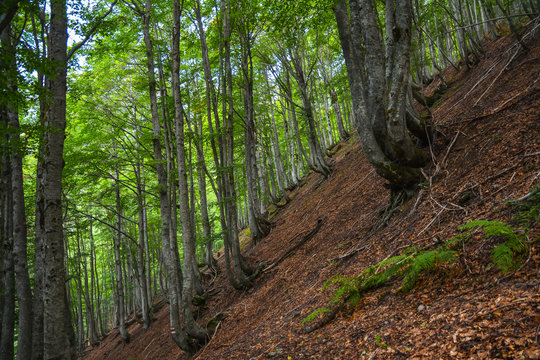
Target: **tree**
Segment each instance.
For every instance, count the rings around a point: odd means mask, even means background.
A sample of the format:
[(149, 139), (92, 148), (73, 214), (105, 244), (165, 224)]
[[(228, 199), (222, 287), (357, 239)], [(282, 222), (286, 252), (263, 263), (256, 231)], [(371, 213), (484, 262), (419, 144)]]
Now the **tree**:
[(64, 243), (62, 215), (62, 184), (63, 150), (66, 122), (66, 97), (67, 57), (67, 9), (65, 0), (52, 0), (50, 4), (50, 15), (51, 13), (49, 40), (49, 58), (55, 67), (55, 73), (48, 81), (48, 89), (51, 95), (51, 100), (46, 118), (46, 139), (44, 157), (43, 193), (44, 197), (45, 256), (47, 260), (45, 264), (44, 303), (44, 358), (71, 359), (71, 348), (64, 324), (66, 318), (64, 254)]
[[(32, 352), (32, 347), (28, 345), (32, 343), (32, 295), (28, 270), (27, 255), (27, 229), (24, 198), (23, 175), (22, 156), (23, 150), (21, 146), (18, 101), (13, 101), (5, 107), (4, 113), (7, 117), (9, 140), (9, 146), (8, 151), (10, 158), (12, 205), (13, 211), (5, 215), (12, 218), (14, 271), (16, 278), (17, 299), (19, 307), (17, 359), (30, 359)], [(8, 63), (4, 68), (7, 74), (7, 87), (10, 91), (13, 99), (17, 99), (17, 68), (14, 41), (8, 27), (1, 37), (4, 53), (3, 60)]]
[(193, 293), (194, 271), (199, 269), (193, 269), (193, 262), (195, 258), (195, 241), (193, 224), (190, 212), (187, 177), (186, 171), (186, 157), (184, 131), (184, 111), (181, 97), (179, 79), (180, 58), (179, 54), (180, 36), (180, 23), (181, 9), (179, 0), (174, 0), (173, 13), (172, 60), (172, 87), (174, 102), (174, 109), (177, 155), (177, 162), (181, 220), (182, 226), (182, 239), (184, 258), (184, 277), (182, 293), (182, 304), (183, 322), (187, 333), (203, 342), (208, 334), (194, 319), (191, 307), (193, 298)]
[[(420, 168), (426, 164), (426, 160), (413, 141), (411, 131), (416, 131), (415, 135), (422, 136), (422, 131), (427, 132), (428, 128), (422, 120), (407, 112), (408, 97), (409, 83), (410, 46), (412, 7), (410, 1), (387, 1), (385, 11), (385, 37), (378, 23), (378, 11), (369, 0), (350, 0), (348, 10), (346, 0), (338, 2), (334, 9), (348, 74), (356, 126), (364, 153), (379, 175), (389, 181), (388, 185), (391, 190), (390, 209), (394, 208), (413, 194), (422, 177)], [(413, 123), (422, 122), (420, 127), (412, 127)]]

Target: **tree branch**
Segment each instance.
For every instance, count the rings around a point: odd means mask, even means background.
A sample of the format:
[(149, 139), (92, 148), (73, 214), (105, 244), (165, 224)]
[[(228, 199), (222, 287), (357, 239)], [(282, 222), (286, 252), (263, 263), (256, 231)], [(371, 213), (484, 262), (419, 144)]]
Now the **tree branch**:
[(67, 60), (69, 60), (75, 53), (78, 50), (91, 38), (101, 23), (112, 11), (115, 5), (117, 4), (118, 0), (114, 0), (109, 9), (105, 14), (99, 17), (94, 25), (86, 35), (84, 39), (73, 46), (69, 51), (67, 56)]

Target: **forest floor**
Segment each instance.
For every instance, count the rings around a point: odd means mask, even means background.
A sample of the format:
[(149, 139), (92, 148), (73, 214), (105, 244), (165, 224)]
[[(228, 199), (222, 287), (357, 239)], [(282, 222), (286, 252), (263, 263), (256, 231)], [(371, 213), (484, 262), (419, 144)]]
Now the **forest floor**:
[[(222, 271), (214, 283), (217, 294), (208, 300), (199, 318), (204, 321), (220, 312), (227, 315), (210, 340), (193, 358), (200, 359), (539, 359), (540, 293), (540, 250), (538, 221), (530, 230), (527, 254), (518, 269), (504, 274), (491, 263), (491, 250), (503, 241), (499, 238), (484, 238), (479, 231), (460, 249), (459, 260), (422, 275), (409, 293), (396, 292), (401, 284), (399, 277), (384, 287), (365, 293), (357, 306), (341, 309), (327, 325), (306, 334), (302, 320), (315, 309), (327, 305), (332, 291), (320, 291), (326, 281), (335, 275), (356, 276), (366, 268), (411, 246), (432, 248), (460, 233), (458, 227), (472, 220), (498, 220), (518, 226), (513, 219), (517, 211), (508, 202), (526, 196), (540, 181), (540, 27), (524, 39), (529, 49), (524, 52), (509, 35), (488, 43), (485, 47), (485, 57), (473, 68), (447, 69), (443, 74), (450, 87), (431, 108), (438, 135), (432, 147), (433, 164), (425, 169), (426, 186), (403, 206), (384, 229), (374, 232), (372, 225), (378, 221), (379, 212), (388, 202), (389, 191), (363, 155), (355, 136), (338, 145), (330, 160), (334, 172), (324, 183), (320, 175), (312, 173), (288, 196), (293, 200), (270, 217), (274, 226), (270, 234), (254, 247), (245, 246), (245, 255), (253, 266), (263, 261), (269, 267), (246, 292), (233, 290)], [(123, 344), (116, 328), (97, 347), (88, 351), (82, 359), (183, 359), (187, 356), (174, 344), (169, 334), (169, 308), (165, 304), (155, 315), (156, 319), (147, 332), (136, 322), (129, 326), (131, 343)], [(315, 235), (274, 266), (270, 267), (317, 225), (320, 218), (322, 223)], [(430, 96), (441, 81), (435, 80), (425, 90)]]

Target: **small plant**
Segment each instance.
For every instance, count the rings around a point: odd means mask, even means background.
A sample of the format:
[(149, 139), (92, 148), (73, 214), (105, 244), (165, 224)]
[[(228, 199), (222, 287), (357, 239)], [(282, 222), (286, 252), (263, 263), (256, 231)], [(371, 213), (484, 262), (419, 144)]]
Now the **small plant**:
[(375, 341), (377, 345), (377, 346), (382, 347), (387, 347), (387, 344), (383, 341), (381, 336), (380, 335), (376, 335)]
[(501, 237), (507, 240), (492, 250), (492, 262), (505, 274), (509, 271), (516, 268), (519, 264), (519, 260), (522, 254), (526, 252), (527, 248), (526, 243), (526, 237), (525, 230), (520, 229), (516, 229), (505, 223), (497, 221), (476, 220), (478, 221), (472, 221), (460, 227), (460, 229), (464, 229), (481, 228), (484, 232), (485, 238)]

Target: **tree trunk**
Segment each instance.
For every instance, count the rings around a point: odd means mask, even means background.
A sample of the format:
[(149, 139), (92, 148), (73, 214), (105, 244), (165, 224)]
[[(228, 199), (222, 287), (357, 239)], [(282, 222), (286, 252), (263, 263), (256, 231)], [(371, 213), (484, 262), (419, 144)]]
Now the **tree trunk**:
[(234, 161), (234, 142), (233, 121), (234, 117), (233, 98), (233, 77), (232, 77), (230, 40), (232, 32), (230, 13), (231, 11), (230, 0), (222, 1), (222, 3), (225, 7), (225, 14), (223, 26), (224, 44), (225, 51), (224, 58), (224, 64), (226, 80), (227, 102), (227, 115), (224, 121), (225, 134), (224, 145), (223, 149), (225, 154), (225, 168), (226, 170), (224, 183), (226, 198), (231, 199), (227, 203), (228, 230), (230, 235), (231, 255), (235, 274), (238, 280), (243, 287), (251, 287), (252, 284), (248, 277), (253, 271), (245, 262), (241, 253), (236, 224), (237, 224), (237, 216), (235, 182), (234, 171), (233, 167)]
[(166, 266), (169, 283), (170, 323), (172, 337), (176, 344), (184, 350), (190, 352), (191, 348), (179, 322), (179, 278), (181, 271), (179, 267), (178, 252), (175, 253), (175, 244), (170, 244), (170, 232), (171, 208), (170, 197), (168, 193), (167, 174), (163, 164), (163, 159), (161, 145), (161, 128), (158, 112), (156, 90), (156, 83), (154, 69), (155, 68), (150, 26), (151, 1), (147, 0), (144, 11), (141, 15), (143, 19), (143, 29), (144, 41), (146, 46), (147, 64), (149, 83), (149, 91), (151, 107), (152, 123), (153, 145), (154, 158), (156, 162), (156, 170), (158, 178), (160, 203), (161, 221), (162, 255)]
[(120, 334), (124, 342), (129, 342), (130, 336), (125, 327), (125, 317), (126, 319), (125, 309), (124, 288), (122, 266), (122, 260), (120, 252), (122, 237), (122, 228), (121, 207), (120, 198), (119, 175), (119, 171), (117, 167), (115, 178), (115, 191), (116, 203), (117, 225), (116, 223), (117, 231), (114, 237), (115, 272), (116, 276), (116, 301), (118, 312), (118, 325)]
[[(206, 188), (206, 177), (203, 169), (206, 167), (203, 149), (203, 142), (201, 141), (197, 147), (197, 166), (198, 186), (200, 205), (201, 220), (203, 236), (203, 242), (205, 246), (205, 262), (210, 269), (215, 273), (217, 270), (217, 264), (213, 256), (213, 251), (211, 231), (211, 226), (208, 213), (208, 204)], [(200, 138), (202, 138), (203, 132), (202, 115), (198, 121), (197, 131)]]
[(44, 309), (44, 357), (48, 359), (71, 359), (71, 350), (68, 335), (66, 331), (65, 319), (70, 317), (66, 312), (64, 258), (62, 212), (62, 185), (63, 149), (66, 123), (67, 23), (66, 4), (65, 0), (53, 0), (50, 4), (50, 11), (51, 15), (49, 39), (49, 59), (55, 66), (54, 74), (49, 81), (49, 89), (51, 96), (49, 109), (45, 125), (47, 130), (44, 157), (44, 187), (43, 191), (44, 197), (45, 258)]
[(185, 159), (186, 157), (184, 139), (184, 112), (181, 97), (179, 80), (180, 60), (179, 50), (180, 34), (180, 21), (181, 9), (179, 0), (174, 0), (174, 6), (172, 48), (171, 54), (172, 60), (171, 77), (172, 75), (172, 87), (174, 102), (175, 131), (176, 135), (177, 165), (178, 174), (179, 196), (180, 212), (182, 228), (182, 238), (184, 259), (183, 263), (184, 267), (182, 295), (183, 305), (182, 303), (183, 321), (186, 332), (190, 335), (200, 340), (204, 341), (207, 335), (206, 331), (196, 322), (193, 316), (192, 309), (194, 273), (193, 264), (193, 260), (195, 256), (195, 240), (190, 213), (187, 176)]
[[(43, 300), (44, 288), (45, 256), (44, 237), (45, 232), (44, 225), (44, 205), (43, 182), (43, 168), (44, 166), (42, 156), (44, 150), (42, 141), (39, 148), (39, 159), (37, 164), (36, 179), (35, 212), (35, 226), (34, 235), (35, 239), (34, 270), (34, 278), (33, 323), (32, 360), (41, 360), (43, 357), (43, 345), (44, 335), (43, 330), (44, 312), (44, 304)], [(43, 110), (41, 117), (45, 115), (44, 105)]]
[[(14, 340), (15, 318), (15, 285), (14, 262), (12, 254), (13, 242), (13, 219), (11, 215), (13, 206), (11, 187), (11, 175), (8, 151), (3, 151), (1, 171), (2, 171), (2, 190), (1, 194), (2, 216), (1, 250), (1, 254), (3, 277), (3, 283), (1, 284), (3, 289), (3, 302), (0, 345), (0, 359), (14, 359)], [(2, 119), (0, 119), (2, 128), (7, 128), (6, 117), (4, 109), (0, 108)], [(7, 134), (5, 139), (7, 144)]]
[(149, 282), (148, 280), (150, 276), (150, 268), (145, 269), (144, 255), (146, 246), (145, 242), (146, 234), (144, 204), (144, 196), (141, 172), (141, 166), (139, 162), (135, 166), (135, 172), (137, 184), (136, 185), (137, 189), (138, 223), (138, 231), (139, 243), (137, 249), (137, 265), (139, 276), (139, 287), (141, 291), (141, 309), (143, 321), (143, 325), (145, 330), (150, 327), (152, 315), (148, 288)]
[(292, 57), (291, 61), (293, 66), (292, 73), (299, 86), (302, 103), (302, 109), (305, 120), (308, 126), (308, 143), (312, 160), (310, 167), (315, 171), (328, 178), (331, 172), (330, 166), (327, 164), (317, 136), (317, 133), (311, 96), (308, 88), (308, 84), (300, 55), (296, 52)]
[[(270, 140), (272, 145), (272, 155), (276, 173), (276, 179), (278, 187), (278, 193), (275, 194), (279, 199), (279, 194), (289, 187), (287, 176), (285, 174), (278, 134), (275, 117), (274, 102), (271, 96), (270, 99), (270, 107), (272, 126), (273, 133)], [(265, 74), (267, 88), (269, 91), (270, 87), (268, 80), (268, 75), (266, 71)]]
[[(338, 3), (334, 10), (338, 25), (339, 37), (344, 52), (354, 110), (355, 121), (364, 153), (379, 175), (388, 180), (393, 191), (411, 193), (421, 179), (420, 166), (424, 165), (424, 159), (414, 146), (412, 142), (406, 126), (406, 113), (410, 48), (411, 6), (410, 2), (396, 3), (395, 8), (393, 2), (389, 1), (386, 8), (386, 45), (377, 25), (376, 13), (370, 1), (350, 0), (350, 20), (348, 15), (345, 1)], [(363, 40), (365, 59), (359, 50)], [(386, 67), (380, 59), (387, 59)]]
[[(13, 249), (14, 269), (16, 280), (16, 287), (18, 307), (18, 336), (17, 359), (30, 359), (32, 352), (32, 296), (28, 271), (27, 254), (27, 228), (25, 212), (22, 161), (22, 149), (20, 145), (20, 132), (18, 108), (18, 103), (15, 101), (7, 106), (6, 111), (8, 125), (10, 129), (9, 146), (11, 178), (12, 210), (8, 215), (13, 217)], [(11, 43), (9, 26), (2, 34), (1, 39), (5, 65), (4, 69), (7, 73), (7, 87), (12, 96), (16, 98), (18, 90), (17, 85), (17, 68), (14, 45)]]

